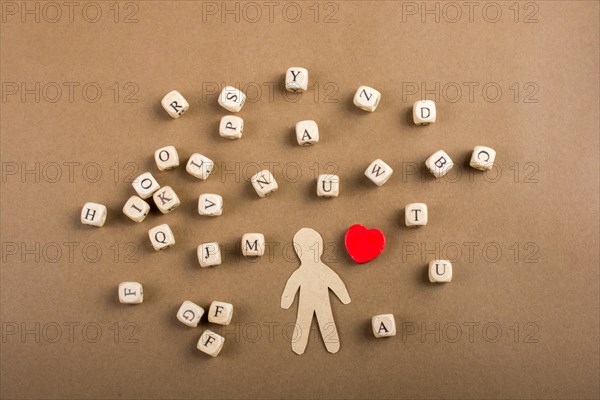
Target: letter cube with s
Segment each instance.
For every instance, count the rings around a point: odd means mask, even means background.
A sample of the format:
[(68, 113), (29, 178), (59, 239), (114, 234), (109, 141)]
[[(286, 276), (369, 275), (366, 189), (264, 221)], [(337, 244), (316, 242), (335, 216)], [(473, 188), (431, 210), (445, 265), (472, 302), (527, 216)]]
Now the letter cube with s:
[(219, 96), (218, 101), (219, 104), (228, 111), (237, 113), (241, 110), (246, 100), (246, 96), (242, 91), (231, 86), (225, 86)]
[(208, 321), (212, 323), (223, 325), (229, 325), (232, 319), (233, 313), (233, 305), (229, 303), (218, 301), (213, 301), (209, 307), (208, 316)]

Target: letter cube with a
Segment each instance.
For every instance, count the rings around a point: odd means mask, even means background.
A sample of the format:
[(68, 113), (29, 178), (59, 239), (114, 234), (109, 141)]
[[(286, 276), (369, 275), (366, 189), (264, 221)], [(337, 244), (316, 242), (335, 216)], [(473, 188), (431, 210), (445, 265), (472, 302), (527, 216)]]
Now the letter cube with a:
[(305, 120), (297, 123), (295, 128), (297, 141), (299, 145), (304, 146), (313, 144), (318, 143), (319, 139), (319, 130), (316, 122), (312, 120)]
[(372, 329), (373, 333), (376, 338), (390, 337), (396, 335), (396, 327), (395, 320), (393, 314), (382, 314), (380, 315), (376, 315), (372, 317)]
[(196, 304), (187, 300), (182, 303), (177, 313), (177, 319), (184, 324), (190, 327), (197, 327), (203, 314), (204, 314), (204, 309)]
[(489, 147), (483, 146), (476, 146), (472, 154), (470, 161), (470, 166), (476, 169), (485, 171), (492, 169), (495, 159), (496, 155), (496, 151)]
[(197, 349), (213, 357), (217, 357), (223, 347), (225, 340), (225, 338), (209, 330), (205, 330), (202, 334), (197, 344)]
[(189, 103), (185, 99), (178, 91), (174, 90), (164, 96), (161, 102), (162, 107), (164, 108), (171, 117), (177, 119), (187, 111), (189, 107)]
[(97, 227), (101, 227), (105, 224), (107, 213), (107, 209), (104, 205), (96, 203), (91, 202), (87, 202), (83, 206), (80, 217), (82, 225), (83, 224), (89, 225)]
[(208, 318), (209, 322), (222, 325), (229, 325), (232, 319), (233, 313), (233, 305), (229, 303), (218, 301), (213, 301), (209, 308), (208, 314)]
[(127, 304), (139, 304), (143, 302), (143, 288), (141, 284), (137, 282), (123, 282), (119, 284), (118, 292), (119, 290), (119, 299), (120, 303)]

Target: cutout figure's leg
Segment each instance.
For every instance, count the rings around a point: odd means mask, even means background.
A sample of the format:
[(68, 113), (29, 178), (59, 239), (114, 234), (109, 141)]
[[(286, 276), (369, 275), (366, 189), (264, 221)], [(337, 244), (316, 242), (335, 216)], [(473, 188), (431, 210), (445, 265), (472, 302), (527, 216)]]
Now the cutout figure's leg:
[(331, 353), (337, 353), (340, 348), (340, 342), (337, 330), (332, 313), (330, 305), (329, 307), (322, 307), (316, 311), (316, 315), (319, 326), (320, 332), (326, 347), (327, 351)]
[(314, 311), (312, 308), (304, 309), (300, 303), (298, 310), (297, 321), (294, 329), (294, 333), (292, 339), (292, 350), (297, 354), (303, 354), (306, 348), (310, 333), (310, 330)]

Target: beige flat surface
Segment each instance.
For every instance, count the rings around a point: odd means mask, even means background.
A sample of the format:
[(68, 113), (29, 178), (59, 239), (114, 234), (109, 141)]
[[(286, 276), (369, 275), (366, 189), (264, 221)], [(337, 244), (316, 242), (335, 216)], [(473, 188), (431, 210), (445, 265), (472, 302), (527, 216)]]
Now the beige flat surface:
[[(9, 398), (599, 398), (599, 36), (599, 2), (499, 2), (493, 7), (477, 1), (471, 13), (462, 3), (426, 3), (438, 16), (425, 13), (419, 2), (248, 3), (139, 1), (124, 3), (103, 2), (62, 5), (60, 16), (52, 2), (28, 2), (29, 15), (21, 2), (1, 2), (1, 243), (1, 397)], [(316, 229), (326, 242), (324, 261), (344, 280), (353, 301), (347, 306), (330, 296), (342, 346), (337, 355), (328, 354), (315, 328), (303, 357), (291, 352), (290, 338), (297, 312), (279, 308), (284, 283), (299, 264), (290, 245), (295, 231), (304, 226)], [(155, 209), (141, 225), (127, 220), (119, 210), (133, 191), (128, 180), (147, 170), (177, 191), (183, 205), (171, 214), (161, 216)], [(217, 105), (217, 86), (239, 83), (249, 96), (240, 115), (246, 120), (243, 139), (228, 142), (218, 136), (218, 121), (226, 112)], [(355, 222), (383, 230), (388, 246), (378, 259), (358, 267), (343, 250), (343, 232)], [(153, 161), (154, 150), (167, 144), (176, 146), (183, 161), (197, 151), (216, 161), (218, 171), (203, 184), (180, 169), (159, 173)], [(194, 330), (176, 321), (176, 310), (186, 298), (206, 308), (213, 299), (235, 304), (233, 323), (225, 329), (204, 321)], [(312, 89), (298, 100), (281, 91), (284, 72), (292, 65), (309, 68)], [(421, 171), (424, 159), (441, 148), (459, 164), (448, 178), (437, 182)], [(466, 166), (472, 147), (482, 144), (496, 149), (500, 174), (484, 175)], [(247, 232), (262, 232), (272, 245), (265, 257), (254, 262), (238, 257), (240, 237)], [(438, 121), (430, 127), (415, 127), (410, 121), (411, 104), (423, 96), (438, 101)], [(272, 167), (280, 188), (273, 196), (259, 200), (248, 180), (257, 167)], [(105, 228), (96, 229), (79, 224), (79, 210), (87, 200), (107, 204), (110, 213)], [(222, 266), (201, 270), (196, 259), (197, 244), (217, 240), (226, 250)], [(453, 283), (435, 286), (427, 283), (427, 262), (436, 257), (453, 259)], [(358, 85), (370, 85), (382, 93), (381, 104), (373, 115), (354, 108), (351, 99)], [(173, 89), (180, 90), (192, 106), (180, 120), (171, 120), (160, 107), (161, 96)], [(320, 127), (321, 141), (309, 149), (295, 145), (294, 124), (301, 119), (315, 119)], [(171, 225), (178, 243), (164, 253), (153, 252), (146, 231), (162, 222)], [(225, 198), (224, 215), (213, 219), (197, 216), (197, 196), (204, 192), (218, 192)], [(429, 225), (412, 231), (402, 226), (404, 204), (424, 201), (429, 207)], [(335, 170), (341, 178), (341, 197), (330, 200), (316, 198), (316, 174)], [(227, 337), (223, 352), (214, 360), (194, 348), (203, 329), (211, 329)], [(118, 282), (131, 280), (144, 283), (144, 303), (135, 307), (118, 304)], [(373, 339), (370, 318), (385, 313), (395, 314), (399, 335), (389, 339)], [(375, 158), (384, 159), (396, 172), (382, 188), (376, 188), (362, 173)]]

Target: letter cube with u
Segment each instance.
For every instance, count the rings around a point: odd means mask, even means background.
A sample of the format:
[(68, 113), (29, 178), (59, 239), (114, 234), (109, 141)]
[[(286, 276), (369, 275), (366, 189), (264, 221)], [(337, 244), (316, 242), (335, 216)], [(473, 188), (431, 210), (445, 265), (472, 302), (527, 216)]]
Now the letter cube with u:
[(339, 194), (340, 184), (340, 180), (339, 176), (331, 174), (322, 174), (318, 176), (317, 183), (317, 195), (320, 197), (337, 197)]
[(452, 265), (450, 261), (446, 260), (434, 260), (429, 263), (429, 278), (430, 282), (435, 283), (442, 283), (451, 282), (453, 273), (452, 272)]

